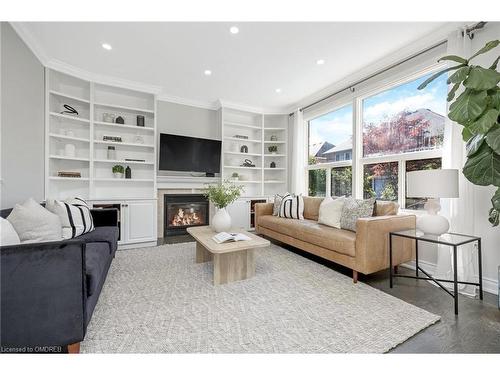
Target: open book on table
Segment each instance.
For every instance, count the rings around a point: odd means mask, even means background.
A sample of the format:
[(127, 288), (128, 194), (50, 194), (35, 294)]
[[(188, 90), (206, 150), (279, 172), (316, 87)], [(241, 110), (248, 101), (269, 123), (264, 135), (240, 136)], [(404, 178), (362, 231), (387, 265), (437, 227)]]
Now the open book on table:
[(243, 241), (247, 241), (251, 240), (251, 238), (244, 234), (240, 233), (233, 233), (221, 232), (213, 236), (213, 240), (217, 243), (220, 244), (228, 242)]

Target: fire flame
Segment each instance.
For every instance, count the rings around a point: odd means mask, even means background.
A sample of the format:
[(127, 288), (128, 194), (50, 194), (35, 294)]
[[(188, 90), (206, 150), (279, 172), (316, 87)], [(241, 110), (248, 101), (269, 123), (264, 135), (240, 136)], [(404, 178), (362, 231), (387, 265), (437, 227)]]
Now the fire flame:
[(171, 226), (179, 226), (198, 225), (203, 224), (203, 220), (197, 212), (192, 209), (186, 210), (179, 208), (177, 212), (171, 221)]

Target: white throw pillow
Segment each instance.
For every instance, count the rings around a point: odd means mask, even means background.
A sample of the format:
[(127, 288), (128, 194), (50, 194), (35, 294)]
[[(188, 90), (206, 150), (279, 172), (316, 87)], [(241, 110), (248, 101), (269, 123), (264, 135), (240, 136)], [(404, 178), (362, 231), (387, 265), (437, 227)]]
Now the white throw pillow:
[(326, 225), (332, 227), (341, 229), (341, 223), (340, 225), (342, 211), (345, 201), (345, 197), (341, 197), (334, 199), (331, 197), (326, 197), (320, 205), (319, 212), (318, 223)]
[(62, 235), (64, 239), (71, 239), (94, 230), (94, 225), (89, 206), (83, 199), (78, 198), (74, 198), (63, 201), (52, 199), (47, 199), (46, 206), (47, 209), (58, 216), (61, 222), (62, 228)]
[(17, 203), (7, 219), (12, 225), (19, 236), (21, 242), (33, 242), (56, 241), (62, 240), (62, 231), (61, 222), (58, 216), (50, 212), (39, 204), (32, 197), (21, 205)]
[(288, 195), (282, 198), (280, 208), (279, 217), (302, 220), (304, 219), (303, 215), (304, 209), (304, 203), (302, 195)]
[(0, 246), (15, 245), (20, 244), (20, 239), (17, 233), (10, 222), (9, 221), (5, 219), (0, 217)]
[(280, 209), (283, 198), (289, 195), (289, 193), (286, 193), (282, 195), (279, 194), (275, 194), (274, 198), (273, 215), (274, 216), (279, 216)]

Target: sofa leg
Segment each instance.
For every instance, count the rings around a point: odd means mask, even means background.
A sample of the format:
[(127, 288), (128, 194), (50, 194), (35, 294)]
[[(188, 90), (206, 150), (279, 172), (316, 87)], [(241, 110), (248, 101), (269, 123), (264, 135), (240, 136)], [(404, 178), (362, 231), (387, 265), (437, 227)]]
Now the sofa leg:
[(397, 274), (398, 272), (398, 266), (397, 265), (393, 267), (394, 274)]
[(354, 270), (353, 271), (353, 283), (357, 283), (358, 279), (358, 272)]
[(80, 342), (76, 342), (78, 343), (71, 344), (67, 346), (67, 350), (69, 354), (79, 354), (80, 350)]

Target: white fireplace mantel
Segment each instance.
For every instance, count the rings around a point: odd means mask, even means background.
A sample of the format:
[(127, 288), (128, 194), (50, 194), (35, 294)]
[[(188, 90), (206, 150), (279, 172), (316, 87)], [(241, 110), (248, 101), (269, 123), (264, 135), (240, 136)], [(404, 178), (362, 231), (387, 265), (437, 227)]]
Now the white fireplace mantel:
[(220, 177), (204, 177), (182, 176), (157, 176), (157, 190), (166, 189), (205, 189), (207, 186), (207, 184), (211, 184), (220, 183), (221, 180)]

